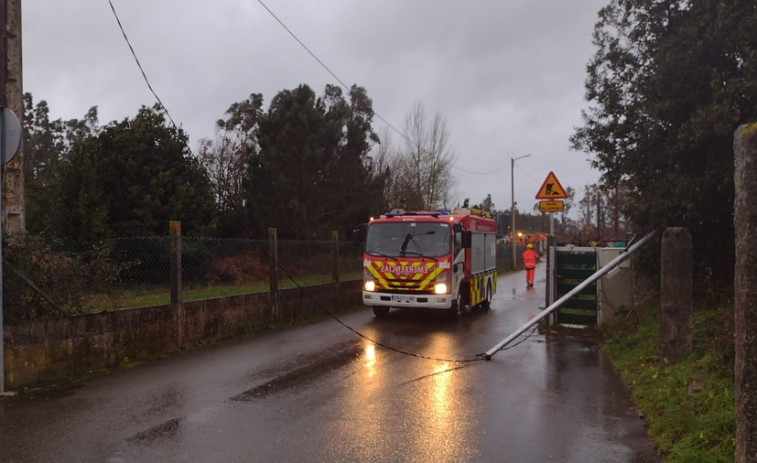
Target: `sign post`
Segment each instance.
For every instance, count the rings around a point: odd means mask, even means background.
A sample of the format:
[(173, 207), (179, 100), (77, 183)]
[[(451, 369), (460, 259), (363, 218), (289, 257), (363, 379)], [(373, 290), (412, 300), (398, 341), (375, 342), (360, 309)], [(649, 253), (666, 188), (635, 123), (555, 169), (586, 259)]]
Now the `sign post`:
[[(568, 194), (557, 179), (554, 173), (551, 170), (534, 198), (540, 200), (539, 205), (540, 211), (544, 213), (560, 212), (564, 211), (564, 199), (568, 198)], [(548, 304), (552, 293), (550, 274), (552, 264), (548, 258), (547, 263), (547, 285), (546, 298)], [(554, 221), (550, 214), (549, 224), (550, 222), (549, 233), (549, 246), (553, 246), (555, 242), (554, 235)]]

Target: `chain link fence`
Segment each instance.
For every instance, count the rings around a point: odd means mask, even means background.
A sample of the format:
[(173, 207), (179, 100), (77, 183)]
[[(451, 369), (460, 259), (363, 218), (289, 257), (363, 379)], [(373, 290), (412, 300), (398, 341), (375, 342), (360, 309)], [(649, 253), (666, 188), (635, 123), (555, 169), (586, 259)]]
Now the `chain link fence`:
[[(3, 280), (3, 301), (6, 321), (11, 323), (29, 320), (58, 317), (72, 314), (167, 304), (171, 302), (171, 236), (163, 236), (119, 238), (96, 243), (45, 241), (37, 237), (11, 236), (4, 245)], [(362, 253), (352, 242), (330, 241), (251, 240), (198, 237), (181, 237), (182, 301), (189, 301), (247, 293), (268, 291), (273, 267), (280, 289), (362, 278)], [(277, 262), (273, 264), (271, 258), (277, 255)], [(276, 246), (276, 252), (272, 254), (272, 246)]]
[[(125, 237), (95, 243), (50, 241), (27, 235), (10, 235), (4, 244), (3, 281), (3, 299), (5, 319), (10, 323), (94, 312), (169, 304), (171, 300), (171, 236)], [(188, 301), (269, 291), (273, 265), (277, 287), (281, 289), (362, 278), (362, 249), (353, 242), (340, 240), (320, 241), (224, 239), (204, 237), (181, 237), (181, 301)], [(499, 271), (513, 271), (511, 246), (500, 243), (496, 246)], [(523, 245), (515, 249), (518, 266)], [(272, 255), (277, 257), (276, 263), (272, 264)]]

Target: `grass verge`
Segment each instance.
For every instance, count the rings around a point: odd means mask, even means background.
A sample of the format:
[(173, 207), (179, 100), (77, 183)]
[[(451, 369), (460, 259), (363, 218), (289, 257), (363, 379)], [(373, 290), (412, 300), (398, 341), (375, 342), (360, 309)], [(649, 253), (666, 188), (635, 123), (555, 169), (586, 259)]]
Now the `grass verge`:
[[(166, 287), (137, 286), (132, 288), (118, 290), (108, 294), (93, 295), (86, 300), (80, 312), (88, 313), (125, 308), (134, 308), (164, 305), (170, 303), (170, 289)], [(269, 283), (266, 281), (239, 284), (196, 286), (187, 286), (183, 288), (182, 301), (188, 302), (219, 297), (223, 297), (269, 291)], [(334, 277), (330, 274), (300, 276), (294, 280), (287, 278), (280, 279), (279, 289), (290, 289), (300, 286), (304, 287), (332, 282)], [(341, 281), (349, 281), (361, 278), (363, 273), (353, 272), (341, 276)]]
[(605, 329), (603, 350), (610, 356), (614, 365), (633, 392), (637, 407), (644, 415), (649, 424), (649, 434), (666, 462), (733, 462), (735, 441), (734, 393), (732, 330), (732, 310), (726, 308), (702, 310), (694, 314), (693, 350), (675, 365), (661, 356), (659, 306), (649, 306), (639, 310), (638, 315), (627, 318), (625, 322)]

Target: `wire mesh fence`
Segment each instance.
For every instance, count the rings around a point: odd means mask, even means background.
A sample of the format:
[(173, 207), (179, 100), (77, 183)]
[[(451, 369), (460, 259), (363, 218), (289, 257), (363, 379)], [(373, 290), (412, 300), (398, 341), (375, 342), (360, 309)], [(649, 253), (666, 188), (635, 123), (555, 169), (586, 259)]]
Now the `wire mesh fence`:
[[(27, 236), (7, 242), (3, 273), (3, 296), (6, 320), (12, 322), (32, 319), (51, 318), (69, 314), (168, 304), (171, 300), (171, 236), (161, 236), (120, 238), (96, 243), (74, 242), (53, 242)], [(319, 284), (337, 280), (344, 281), (362, 278), (361, 254), (352, 242), (334, 241), (310, 241), (221, 239), (202, 237), (181, 237), (181, 276), (182, 300), (187, 301), (264, 291), (268, 291), (271, 277), (277, 278), (279, 288)]]
[[(5, 318), (8, 322), (58, 317), (72, 314), (169, 304), (171, 300), (171, 271), (172, 253), (171, 236), (125, 237), (99, 242), (71, 242), (49, 241), (30, 236), (16, 236), (7, 238), (3, 272), (3, 298)], [(181, 237), (181, 301), (188, 301), (268, 291), (274, 277), (276, 286), (280, 289), (339, 281), (362, 279), (362, 248), (353, 242), (340, 240), (316, 241), (223, 239), (204, 237)], [(512, 246), (500, 243), (497, 247), (497, 266), (501, 272), (519, 268), (523, 245), (516, 248), (516, 264), (513, 268)]]

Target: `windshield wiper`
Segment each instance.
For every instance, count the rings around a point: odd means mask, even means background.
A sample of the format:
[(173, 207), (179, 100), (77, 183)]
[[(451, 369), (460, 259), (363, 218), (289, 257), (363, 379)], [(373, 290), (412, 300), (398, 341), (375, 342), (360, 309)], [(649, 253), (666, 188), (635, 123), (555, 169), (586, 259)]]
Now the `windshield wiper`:
[[(411, 233), (408, 233), (405, 238), (401, 246), (400, 251), (400, 256), (404, 256), (407, 251), (407, 247), (410, 242), (412, 242), (420, 252), (422, 248), (418, 244), (414, 239), (415, 235)], [(431, 230), (420, 234), (421, 235), (426, 235), (435, 234), (435, 231)], [(423, 253), (415, 253), (418, 255), (423, 256)]]
[[(437, 259), (434, 257), (428, 256), (423, 253), (421, 247), (418, 243), (414, 238), (416, 235), (408, 233), (405, 238), (402, 244), (400, 251), (400, 256), (412, 255), (424, 258), (431, 259), (437, 262)], [(407, 251), (407, 247), (410, 242), (412, 242), (419, 251)], [(418, 235), (428, 235), (435, 234), (435, 231), (431, 230)]]

